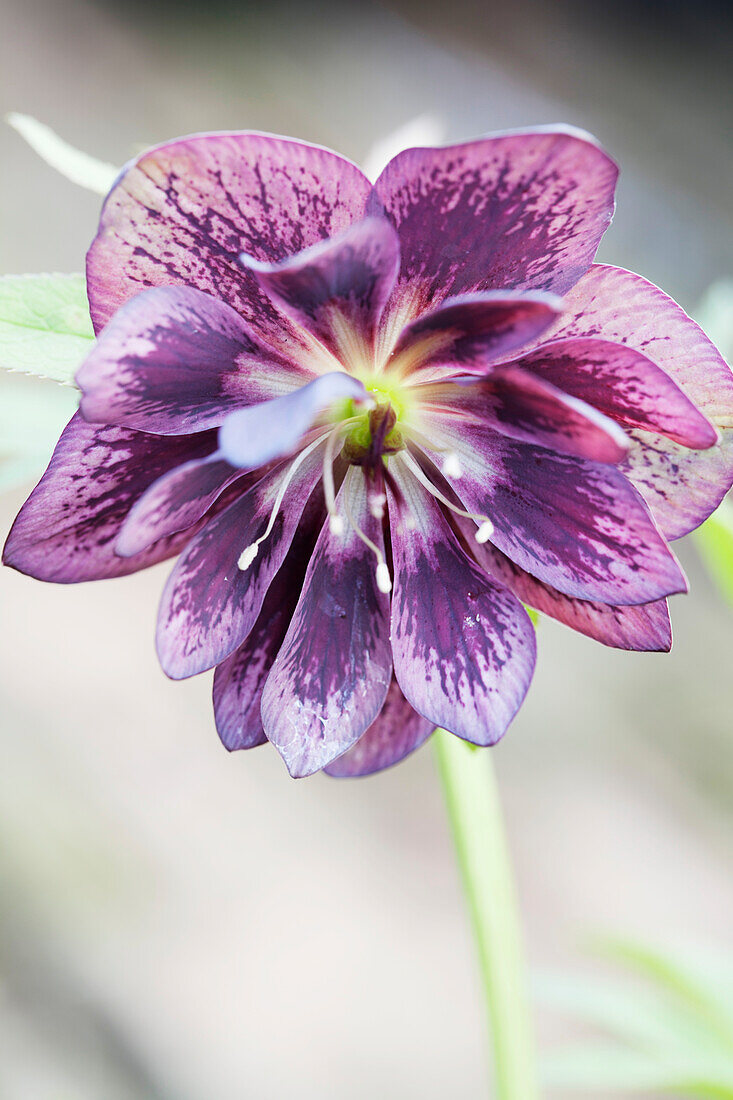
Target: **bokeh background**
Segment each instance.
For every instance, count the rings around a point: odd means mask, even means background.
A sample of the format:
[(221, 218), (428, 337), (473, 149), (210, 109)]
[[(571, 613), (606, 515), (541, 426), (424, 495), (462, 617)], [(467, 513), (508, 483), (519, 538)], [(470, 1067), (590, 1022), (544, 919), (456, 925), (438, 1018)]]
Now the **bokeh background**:
[[(210, 709), (210, 675), (174, 685), (159, 672), (152, 644), (156, 603), (168, 566), (132, 578), (71, 588), (45, 586), (5, 569), (0, 576), (0, 1095), (5, 1100), (345, 1100), (480, 1097), (486, 1093), (485, 1020), (430, 747), (391, 772), (364, 781), (290, 780), (278, 756), (266, 748), (230, 757), (218, 744)], [(396, 129), (454, 141), (497, 129), (564, 120), (594, 131), (623, 165), (616, 219), (601, 247), (600, 259), (642, 272), (694, 311), (712, 282), (733, 274), (731, 10), (727, 3), (552, 0), (280, 4), (0, 0), (0, 110), (34, 114), (82, 149), (119, 164), (142, 146), (195, 130), (255, 127), (332, 145), (361, 163)], [(693, 594), (672, 600), (676, 642), (671, 656), (625, 654), (605, 649), (545, 619), (539, 630), (540, 662), (530, 698), (495, 756), (505, 801), (532, 970), (596, 974), (581, 948), (587, 935), (604, 930), (731, 950), (731, 747), (733, 620), (689, 543), (678, 545)], [(0, 125), (0, 272), (81, 271), (100, 200), (52, 173), (8, 126)], [(538, 1005), (537, 1020), (544, 1051), (574, 1032), (575, 1024)], [(0, 495), (3, 535), (31, 484)], [(42, 415), (57, 399), (35, 384)], [(586, 1096), (606, 1097), (602, 1082)]]

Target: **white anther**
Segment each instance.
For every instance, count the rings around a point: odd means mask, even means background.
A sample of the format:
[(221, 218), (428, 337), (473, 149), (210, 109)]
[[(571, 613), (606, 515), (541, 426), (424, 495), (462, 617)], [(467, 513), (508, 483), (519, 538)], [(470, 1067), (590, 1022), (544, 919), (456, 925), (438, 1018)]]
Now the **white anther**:
[(345, 527), (344, 521), (342, 517), (336, 513), (332, 513), (329, 517), (329, 529), (332, 536), (340, 536), (344, 533)]
[(445, 477), (453, 479), (460, 479), (462, 476), (462, 467), (458, 456), (455, 452), (451, 452), (446, 455), (442, 467), (442, 472)]
[(380, 561), (376, 568), (376, 580), (379, 591), (385, 594), (391, 593), (392, 585), (388, 567), (385, 561)]
[(246, 571), (251, 565), (257, 556), (259, 551), (259, 543), (253, 543), (246, 548), (241, 554), (238, 560), (238, 567), (240, 571)]
[(485, 520), (479, 526), (474, 536), (476, 542), (480, 544), (486, 543), (491, 537), (494, 531), (494, 526), (489, 520)]
[(427, 476), (412, 456), (406, 452), (402, 452), (399, 459), (409, 468), (417, 479), (428, 491), (434, 497), (442, 504), (456, 514), (475, 521), (479, 526), (475, 538), (480, 543), (486, 542), (490, 538), (494, 528), (490, 519), (482, 513), (473, 513), (459, 507), (450, 500), (435, 486), (431, 483)]
[(387, 497), (383, 494), (377, 494), (370, 498), (369, 505), (369, 509), (370, 513), (374, 518), (379, 519), (383, 518), (386, 501)]

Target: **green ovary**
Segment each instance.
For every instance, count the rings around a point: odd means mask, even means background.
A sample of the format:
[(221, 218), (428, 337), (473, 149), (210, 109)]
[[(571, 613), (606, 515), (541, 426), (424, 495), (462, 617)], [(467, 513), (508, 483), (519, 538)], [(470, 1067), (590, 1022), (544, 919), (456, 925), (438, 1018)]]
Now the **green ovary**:
[(373, 431), (380, 415), (392, 415), (395, 421), (383, 440), (383, 451), (385, 455), (401, 450), (404, 445), (404, 434), (410, 420), (410, 412), (413, 404), (403, 386), (392, 384), (382, 376), (376, 378), (372, 376), (362, 378), (367, 392), (375, 402), (375, 406), (364, 411), (351, 399), (344, 401), (335, 411), (334, 419), (341, 421), (349, 419), (354, 421), (345, 435), (345, 451), (355, 458), (367, 453), (372, 443)]

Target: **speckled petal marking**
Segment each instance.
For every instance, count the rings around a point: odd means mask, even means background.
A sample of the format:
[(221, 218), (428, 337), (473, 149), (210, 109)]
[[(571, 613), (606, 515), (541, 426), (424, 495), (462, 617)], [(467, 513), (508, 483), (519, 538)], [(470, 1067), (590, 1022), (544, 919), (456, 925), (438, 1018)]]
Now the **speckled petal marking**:
[(251, 132), (199, 134), (151, 148), (125, 168), (106, 201), (97, 236), (89, 252), (87, 266), (90, 305), (95, 328), (100, 329), (127, 299), (149, 286), (182, 285), (195, 287), (226, 301), (261, 332), (281, 340), (284, 324), (269, 300), (262, 295), (251, 275), (243, 270), (237, 259), (243, 251), (267, 263), (282, 260), (321, 240), (335, 236), (364, 216), (373, 188), (359, 168), (333, 152), (304, 142)]
[[(262, 721), (268, 739), (278, 748), (292, 776), (306, 776), (324, 767), (355, 743), (375, 720), (384, 704), (391, 678), (392, 662), (389, 641), (389, 598), (376, 587), (374, 554), (348, 525), (343, 535), (333, 535), (326, 523), (319, 538), (304, 581), (303, 590), (287, 634), (266, 683), (262, 699)], [(335, 503), (346, 520), (349, 514), (379, 549), (383, 550), (381, 523), (369, 514), (364, 474), (352, 466)]]
[(444, 407), (447, 416), (472, 419), (476, 431), (499, 432), (513, 438), (598, 462), (617, 463), (625, 457), (630, 445), (622, 429), (613, 421), (582, 401), (570, 396), (526, 370), (511, 365), (496, 367), (487, 380), (467, 385), (447, 382), (422, 386), (420, 392), (423, 407), (426, 402)]
[(209, 454), (215, 449), (215, 433), (178, 437), (161, 437), (115, 427), (91, 426), (77, 412), (62, 433), (46, 472), (21, 509), (6, 542), (3, 557), (4, 563), (41, 580), (68, 583), (114, 577), (132, 573), (178, 553), (196, 531), (191, 528), (160, 540), (134, 556), (119, 557), (114, 548), (122, 526), (133, 504), (157, 478), (186, 462)]
[(477, 430), (465, 422), (458, 435), (456, 428), (444, 433), (459, 456), (464, 474), (453, 487), (468, 510), (487, 515), (495, 526), (490, 540), (516, 563), (536, 577), (570, 596), (620, 605), (646, 603), (688, 588), (680, 566), (656, 527), (643, 500), (617, 467), (596, 463)]
[(183, 463), (156, 480), (134, 504), (123, 524), (115, 545), (115, 552), (124, 557), (129, 557), (140, 553), (155, 542), (190, 526), (202, 517), (227, 488), (236, 480), (244, 493), (248, 486), (247, 475), (230, 465), (215, 452), (209, 456)]
[(625, 427), (642, 429), (662, 434), (686, 447), (704, 449), (714, 446), (718, 439), (716, 428), (699, 411), (667, 373), (642, 354), (625, 345), (593, 338), (572, 338), (545, 343), (528, 355), (516, 360), (516, 364), (593, 406)]
[(307, 501), (320, 478), (321, 457), (316, 450), (299, 468), (290, 486), (272, 531), (246, 570), (237, 567), (242, 551), (265, 531), (285, 471), (281, 467), (266, 475), (251, 489), (210, 522), (191, 543), (175, 565), (164, 590), (159, 611), (156, 640), (159, 659), (164, 670), (172, 679), (181, 679), (202, 672), (223, 660), (243, 642), (257, 619), (267, 590), (288, 551)]
[(340, 236), (312, 247), (292, 258), (275, 265), (264, 264), (243, 255), (242, 263), (251, 271), (262, 291), (286, 314), (313, 334), (345, 365), (354, 366), (372, 357), (377, 326), (385, 304), (394, 285), (399, 267), (399, 240), (393, 226), (384, 218), (370, 217), (354, 225)]
[(652, 652), (669, 651), (673, 642), (667, 601), (663, 599), (649, 603), (632, 606), (616, 606), (569, 597), (527, 573), (489, 542), (479, 545), (474, 540), (475, 526), (469, 521), (455, 516), (455, 522), (459, 527), (472, 554), (491, 576), (507, 586), (522, 602), (549, 616), (592, 639), (610, 647), (634, 651)]
[(525, 697), (534, 669), (536, 651), (532, 624), (518, 600), (504, 587), (494, 582), (465, 555), (436, 503), (408, 473), (401, 475), (399, 458), (393, 465), (393, 472), (414, 526), (407, 525), (392, 492), (389, 497), (395, 575), (392, 608), (392, 641), (395, 675), (403, 692), (413, 707), (430, 721), (476, 744), (493, 744), (502, 736)]
[(309, 555), (313, 545), (313, 539), (301, 540), (296, 537), (294, 544), (270, 586), (255, 625), (242, 645), (228, 658), (216, 667), (213, 686), (213, 700), (216, 725), (221, 741), (229, 751), (251, 748), (267, 741), (263, 728), (260, 709), (262, 693), (267, 677), (285, 636), (300, 593)]
[(385, 703), (378, 717), (353, 747), (326, 767), (324, 771), (332, 777), (347, 778), (362, 777), (388, 768), (398, 763), (424, 743), (434, 730), (434, 724), (415, 711), (405, 698), (396, 680), (392, 679)]
[(310, 372), (289, 363), (258, 342), (235, 311), (213, 297), (186, 287), (155, 288), (136, 296), (123, 307), (104, 330), (76, 376), (82, 392), (81, 412), (88, 421), (114, 424), (160, 434), (185, 434), (219, 426), (230, 411), (292, 391), (314, 377)]
[(415, 373), (414, 381), (421, 381), (420, 372), (443, 365), (484, 374), (494, 361), (504, 358), (517, 348), (536, 339), (557, 320), (562, 308), (561, 298), (545, 293), (525, 293), (506, 291), (489, 291), (482, 293), (466, 294), (449, 299), (440, 306), (422, 314), (404, 327), (396, 343), (388, 369), (393, 366), (404, 374)]
[(721, 434), (720, 444), (705, 451), (688, 451), (666, 437), (632, 429), (629, 433), (635, 443), (628, 455), (625, 468), (628, 475), (646, 499), (666, 537), (676, 539), (698, 526), (718, 505), (733, 481), (733, 372), (697, 324), (661, 290), (638, 275), (613, 267), (595, 264), (566, 298), (567, 316), (548, 335), (550, 339), (593, 337), (622, 343), (646, 355), (654, 363), (663, 369)]
[(588, 268), (614, 210), (614, 189), (619, 169), (588, 134), (571, 128), (550, 127), (497, 135), (459, 145), (435, 149), (411, 149), (397, 155), (387, 166), (374, 187), (398, 230), (402, 249), (401, 289), (419, 293), (423, 306), (469, 290), (510, 289), (543, 290), (564, 294)]

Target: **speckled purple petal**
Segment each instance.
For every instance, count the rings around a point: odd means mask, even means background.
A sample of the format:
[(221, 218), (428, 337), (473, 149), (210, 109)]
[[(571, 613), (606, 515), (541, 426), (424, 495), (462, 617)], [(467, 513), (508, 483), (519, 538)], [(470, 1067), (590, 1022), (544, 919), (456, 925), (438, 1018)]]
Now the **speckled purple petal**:
[[(533, 627), (519, 601), (504, 587), (496, 583), (467, 558), (436, 503), (397, 459), (390, 466), (404, 500), (399, 508), (390, 490), (389, 503), (395, 576), (392, 606), (392, 643), (395, 675), (408, 702), (431, 722), (479, 745), (493, 744), (502, 736), (525, 697), (534, 669), (536, 653)], [(404, 509), (409, 509), (414, 525), (406, 524)]]
[(120, 428), (88, 424), (77, 412), (62, 433), (46, 472), (21, 509), (5, 544), (3, 559), (7, 565), (44, 581), (70, 583), (126, 575), (177, 554), (196, 531), (189, 529), (157, 541), (142, 552), (123, 559), (114, 552), (121, 527), (132, 506), (156, 479), (180, 464), (203, 457), (216, 447), (213, 432), (198, 436), (160, 437)]
[[(453, 487), (468, 511), (487, 515), (495, 527), (490, 540), (511, 559), (534, 576), (562, 592), (575, 598), (621, 605), (647, 603), (688, 588), (684, 575), (639, 494), (616, 467), (591, 462), (474, 429), (468, 422), (443, 433), (460, 458), (463, 476)], [(433, 461), (439, 461), (438, 454), (429, 454)]]
[(185, 434), (219, 426), (230, 411), (264, 401), (303, 386), (314, 374), (287, 362), (255, 339), (234, 309), (197, 290), (181, 287), (162, 287), (143, 292), (124, 305), (106, 327), (77, 374), (77, 382), (82, 390), (81, 412), (87, 420), (133, 428), (159, 434)]
[(323, 769), (329, 776), (341, 778), (355, 778), (375, 773), (397, 764), (423, 744), (435, 729), (434, 724), (416, 712), (405, 698), (395, 678), (393, 678), (383, 707), (378, 717), (352, 748)]
[(557, 296), (540, 292), (517, 292), (499, 290), (462, 295), (448, 300), (406, 325), (399, 336), (387, 368), (407, 374), (423, 371), (435, 365), (445, 364), (465, 370), (472, 368), (482, 373), (495, 360), (503, 358), (528, 342), (535, 341), (556, 321), (562, 310), (562, 300)]
[(249, 486), (247, 476), (223, 460), (217, 451), (210, 455), (184, 463), (158, 478), (135, 503), (123, 523), (115, 545), (115, 552), (124, 557), (129, 557), (140, 553), (160, 539), (191, 526), (203, 516), (233, 481), (238, 481), (244, 493)]
[(375, 187), (400, 236), (402, 259), (398, 298), (417, 298), (419, 309), (465, 291), (497, 289), (544, 290), (564, 294), (588, 268), (613, 214), (617, 166), (587, 133), (567, 127), (545, 127), (534, 130), (504, 133), (459, 145), (435, 149), (409, 149), (397, 155), (384, 170)]
[(588, 272), (566, 298), (567, 315), (556, 329), (547, 334), (552, 339), (593, 337), (629, 345), (663, 369), (721, 434), (720, 445), (704, 451), (688, 451), (666, 437), (632, 429), (630, 434), (635, 443), (626, 459), (625, 470), (649, 504), (666, 537), (677, 538), (698, 526), (717, 506), (733, 482), (733, 373), (708, 338), (672, 299), (638, 275), (617, 268), (597, 265)]
[(296, 535), (294, 543), (268, 591), (256, 622), (243, 644), (229, 657), (217, 666), (214, 677), (213, 698), (216, 727), (222, 742), (229, 751), (251, 748), (267, 741), (263, 728), (260, 709), (262, 693), (266, 679), (283, 641), (300, 594), (308, 559), (313, 547), (313, 539), (302, 540)]
[(644, 355), (625, 345), (595, 338), (572, 338), (547, 342), (515, 363), (568, 393), (583, 400), (628, 428), (640, 428), (664, 435), (688, 448), (705, 449), (715, 445), (719, 438), (716, 429), (699, 411), (668, 374)]
[(283, 562), (308, 499), (320, 477), (322, 457), (318, 448), (302, 463), (289, 486), (272, 531), (247, 569), (239, 569), (238, 563), (244, 550), (264, 533), (287, 467), (281, 467), (266, 475), (252, 488), (212, 520), (189, 545), (176, 564), (164, 590), (159, 611), (156, 641), (159, 658), (165, 673), (175, 680), (191, 676), (215, 666), (241, 645), (255, 624), (271, 581)]
[(282, 260), (321, 240), (336, 236), (365, 215), (373, 188), (359, 168), (331, 151), (298, 141), (258, 133), (236, 132), (195, 135), (149, 149), (125, 168), (105, 203), (98, 232), (87, 257), (88, 290), (94, 327), (101, 328), (127, 299), (149, 286), (191, 285), (226, 302), (272, 344), (293, 341), (294, 332), (238, 262), (242, 251), (268, 263)]
[(524, 603), (594, 640), (610, 647), (641, 652), (667, 652), (672, 648), (672, 634), (668, 607), (666, 599), (634, 606), (616, 606), (571, 598), (538, 580), (519, 567), (489, 542), (480, 545), (474, 540), (475, 525), (459, 517), (452, 517), (463, 536), (469, 551), (489, 574), (505, 585)]
[(490, 377), (483, 381), (467, 385), (445, 382), (420, 386), (421, 407), (428, 403), (438, 408), (442, 406), (450, 415), (473, 419), (476, 430), (497, 431), (510, 437), (583, 458), (606, 463), (619, 463), (625, 456), (630, 446), (625, 434), (616, 423), (587, 404), (567, 394), (529, 371), (513, 365), (496, 367)]
[(296, 391), (263, 403), (233, 412), (225, 420), (219, 434), (219, 446), (224, 457), (233, 465), (246, 469), (255, 468), (291, 452), (312, 425), (318, 416), (339, 400), (364, 398), (365, 385), (352, 376), (339, 370), (316, 378)]
[(356, 224), (334, 239), (316, 245), (277, 265), (263, 263), (247, 256), (242, 256), (242, 263), (254, 276), (261, 290), (286, 314), (317, 337), (343, 364), (353, 369), (362, 368), (372, 360), (376, 329), (385, 304), (394, 285), (399, 267), (399, 240), (393, 226), (384, 218), (370, 217)]
[[(282, 756), (291, 775), (298, 778), (320, 770), (353, 745), (370, 726), (382, 709), (391, 680), (392, 664), (389, 640), (389, 598), (376, 587), (376, 558), (347, 521), (344, 535), (333, 535), (325, 524), (306, 573), (302, 593), (286, 636), (263, 690), (261, 713), (265, 732)], [(336, 500), (345, 522), (350, 517), (381, 550), (383, 543), (381, 523), (369, 514), (365, 481), (361, 471), (352, 466)]]

